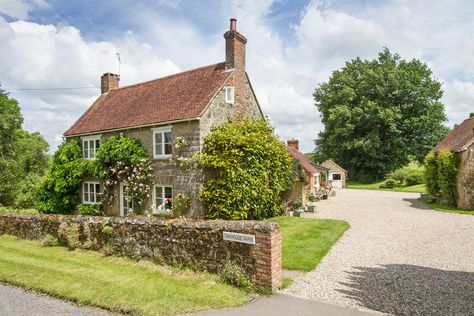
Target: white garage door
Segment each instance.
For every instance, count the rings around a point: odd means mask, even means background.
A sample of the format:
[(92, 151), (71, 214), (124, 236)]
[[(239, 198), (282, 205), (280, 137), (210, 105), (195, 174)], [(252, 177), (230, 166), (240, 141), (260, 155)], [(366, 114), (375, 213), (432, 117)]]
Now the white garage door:
[(340, 173), (331, 173), (330, 176), (331, 184), (333, 188), (342, 188), (342, 178)]

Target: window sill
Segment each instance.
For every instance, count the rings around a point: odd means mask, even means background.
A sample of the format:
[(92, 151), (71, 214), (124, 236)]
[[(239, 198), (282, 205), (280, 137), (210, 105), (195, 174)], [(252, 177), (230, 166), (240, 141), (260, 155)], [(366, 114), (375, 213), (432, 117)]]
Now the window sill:
[(173, 156), (171, 155), (165, 155), (161, 156), (154, 156), (153, 159), (156, 160), (169, 160), (173, 158)]

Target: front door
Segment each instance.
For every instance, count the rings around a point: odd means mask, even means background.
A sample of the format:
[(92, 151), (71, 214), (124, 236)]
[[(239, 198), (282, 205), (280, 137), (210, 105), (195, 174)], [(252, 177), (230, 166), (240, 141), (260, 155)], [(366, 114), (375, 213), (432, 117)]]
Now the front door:
[(131, 213), (132, 211), (132, 203), (131, 198), (129, 194), (129, 188), (126, 184), (122, 183), (120, 185), (120, 214), (121, 216), (125, 216)]

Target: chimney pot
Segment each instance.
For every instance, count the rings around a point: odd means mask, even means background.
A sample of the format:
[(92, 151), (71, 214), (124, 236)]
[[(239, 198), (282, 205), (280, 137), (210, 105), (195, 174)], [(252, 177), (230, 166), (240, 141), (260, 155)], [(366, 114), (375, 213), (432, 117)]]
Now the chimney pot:
[(293, 147), (297, 149), (298, 151), (299, 149), (299, 140), (295, 139), (292, 139), (287, 141), (287, 144), (289, 147)]
[(237, 20), (235, 18), (231, 18), (230, 21), (230, 30), (232, 31), (236, 31), (236, 26)]
[(119, 86), (120, 76), (116, 74), (110, 73), (104, 73), (101, 77), (101, 93), (103, 94), (108, 92), (113, 89), (117, 89)]

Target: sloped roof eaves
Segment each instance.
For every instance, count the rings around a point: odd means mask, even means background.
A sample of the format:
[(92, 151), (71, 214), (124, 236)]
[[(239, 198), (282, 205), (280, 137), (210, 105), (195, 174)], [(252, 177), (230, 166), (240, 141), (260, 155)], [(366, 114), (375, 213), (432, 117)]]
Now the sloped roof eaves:
[[(225, 72), (223, 63), (219, 63), (134, 85), (128, 86), (113, 90), (100, 96), (86, 112), (65, 132), (63, 136), (71, 136), (87, 134), (145, 126), (155, 125), (182, 120), (198, 119), (208, 105), (215, 97), (222, 86), (230, 77), (233, 72)], [(141, 108), (137, 109), (139, 104)], [(110, 113), (115, 115), (108, 115)]]
[[(326, 166), (327, 164), (331, 164), (335, 166), (341, 170), (347, 173), (347, 171), (339, 165), (332, 160), (330, 159), (327, 160), (322, 163), (323, 166)], [(326, 168), (331, 169), (330, 167), (326, 167)]]
[(468, 148), (474, 141), (474, 117), (465, 120), (457, 127), (449, 133), (447, 137), (446, 137), (435, 146), (433, 150), (435, 152), (439, 152), (443, 150), (448, 150), (453, 152), (457, 152), (462, 151)]
[(291, 156), (298, 161), (305, 171), (311, 173), (316, 173), (317, 169), (316, 168), (308, 158), (298, 150), (295, 148), (287, 145), (287, 149), (290, 155)]

